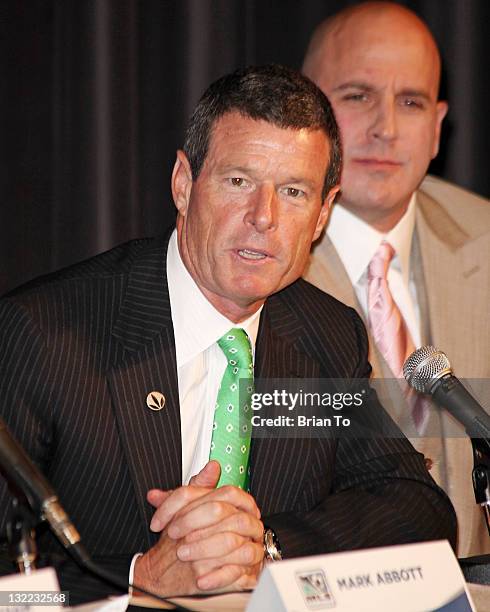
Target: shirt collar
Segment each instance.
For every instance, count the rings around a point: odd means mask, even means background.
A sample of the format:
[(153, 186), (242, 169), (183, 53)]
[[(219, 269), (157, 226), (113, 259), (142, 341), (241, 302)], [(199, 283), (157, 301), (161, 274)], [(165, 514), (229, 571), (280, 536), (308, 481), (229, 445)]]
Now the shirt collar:
[(177, 367), (182, 366), (215, 343), (221, 336), (234, 327), (243, 328), (248, 334), (254, 352), (262, 307), (249, 318), (238, 324), (234, 323), (221, 314), (205, 297), (186, 268), (180, 255), (177, 240), (177, 233), (175, 229), (170, 238), (167, 256), (167, 272), (168, 284), (176, 351)]
[[(415, 193), (410, 200), (407, 210), (395, 227), (385, 234), (380, 232), (339, 204), (334, 205), (327, 229), (327, 233), (345, 267), (350, 280), (354, 286), (358, 283), (365, 272), (380, 243), (384, 240), (390, 243), (396, 253), (393, 263), (401, 272), (405, 283), (408, 284), (410, 276), (410, 254), (413, 232), (415, 224)], [(353, 236), (355, 236), (355, 244), (353, 244)]]

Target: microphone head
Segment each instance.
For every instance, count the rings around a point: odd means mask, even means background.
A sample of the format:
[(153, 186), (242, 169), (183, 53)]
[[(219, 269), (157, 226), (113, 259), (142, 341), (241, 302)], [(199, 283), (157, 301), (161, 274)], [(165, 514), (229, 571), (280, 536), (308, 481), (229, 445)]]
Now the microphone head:
[(409, 385), (419, 392), (426, 393), (430, 393), (433, 383), (444, 375), (452, 372), (450, 363), (445, 353), (429, 345), (416, 349), (408, 358), (403, 367), (403, 374)]

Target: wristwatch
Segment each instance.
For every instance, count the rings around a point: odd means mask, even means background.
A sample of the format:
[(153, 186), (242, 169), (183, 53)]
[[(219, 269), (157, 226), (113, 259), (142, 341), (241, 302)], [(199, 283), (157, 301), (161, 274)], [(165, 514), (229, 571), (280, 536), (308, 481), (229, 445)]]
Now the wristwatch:
[(273, 562), (282, 560), (281, 548), (277, 537), (274, 530), (264, 525), (263, 543), (264, 549), (264, 557), (266, 561)]

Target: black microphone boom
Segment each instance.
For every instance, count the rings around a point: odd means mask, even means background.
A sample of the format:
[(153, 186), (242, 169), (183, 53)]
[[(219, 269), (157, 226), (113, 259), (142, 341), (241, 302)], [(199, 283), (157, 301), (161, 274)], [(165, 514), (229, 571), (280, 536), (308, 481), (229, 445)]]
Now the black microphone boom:
[(47, 521), (65, 549), (71, 554), (77, 563), (98, 577), (124, 591), (130, 586), (150, 596), (167, 604), (171, 604), (175, 610), (190, 611), (186, 607), (170, 601), (135, 584), (130, 585), (128, 581), (95, 564), (80, 540), (80, 536), (61, 505), (55, 492), (47, 480), (37, 468), (22, 447), (10, 433), (4, 421), (0, 417), (0, 470), (11, 484), (25, 496), (33, 512)]
[(483, 511), (489, 535), (490, 535), (490, 416), (452, 373), (451, 365), (446, 355), (432, 346), (426, 346), (418, 349), (412, 353), (403, 366), (403, 373), (409, 384), (417, 391), (431, 394), (439, 405), (447, 409), (459, 422), (463, 424), (472, 444), (474, 464), (472, 479), (476, 503), (481, 506)]
[(0, 418), (0, 467), (9, 480), (25, 495), (33, 511), (49, 522), (51, 527), (63, 545), (67, 548), (74, 546), (80, 541), (80, 536), (60, 504), (57, 496), (51, 486), (42, 474), (35, 466), (25, 451), (9, 432), (4, 421)]
[(404, 364), (403, 371), (406, 381), (417, 391), (431, 394), (439, 405), (447, 409), (465, 428), (468, 435), (473, 438), (483, 438), (490, 439), (490, 416), (462, 384), (453, 374), (450, 363), (445, 353), (431, 346), (424, 346), (413, 352)]

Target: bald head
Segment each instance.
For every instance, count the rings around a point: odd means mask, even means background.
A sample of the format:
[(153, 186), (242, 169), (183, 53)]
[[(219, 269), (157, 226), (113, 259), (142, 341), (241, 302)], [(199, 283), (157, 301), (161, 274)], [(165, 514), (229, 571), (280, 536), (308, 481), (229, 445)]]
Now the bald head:
[(371, 45), (374, 39), (384, 43), (387, 47), (391, 44), (399, 46), (409, 40), (420, 46), (420, 51), (431, 64), (434, 70), (435, 84), (438, 92), (440, 76), (440, 55), (432, 34), (426, 25), (413, 11), (392, 2), (365, 2), (345, 9), (320, 23), (312, 35), (303, 63), (303, 72), (314, 81), (319, 78), (329, 61), (335, 62), (340, 54), (353, 51), (352, 44), (360, 48), (367, 44)]
[(302, 69), (329, 97), (341, 130), (344, 152), (341, 204), (381, 231), (388, 231), (403, 216), (412, 195), (424, 177), (431, 159), (437, 154), (441, 122), (447, 110), (446, 102), (438, 102), (440, 74), (440, 57), (434, 38), (424, 22), (411, 11), (393, 2), (366, 2), (347, 9), (321, 23), (313, 34)]

